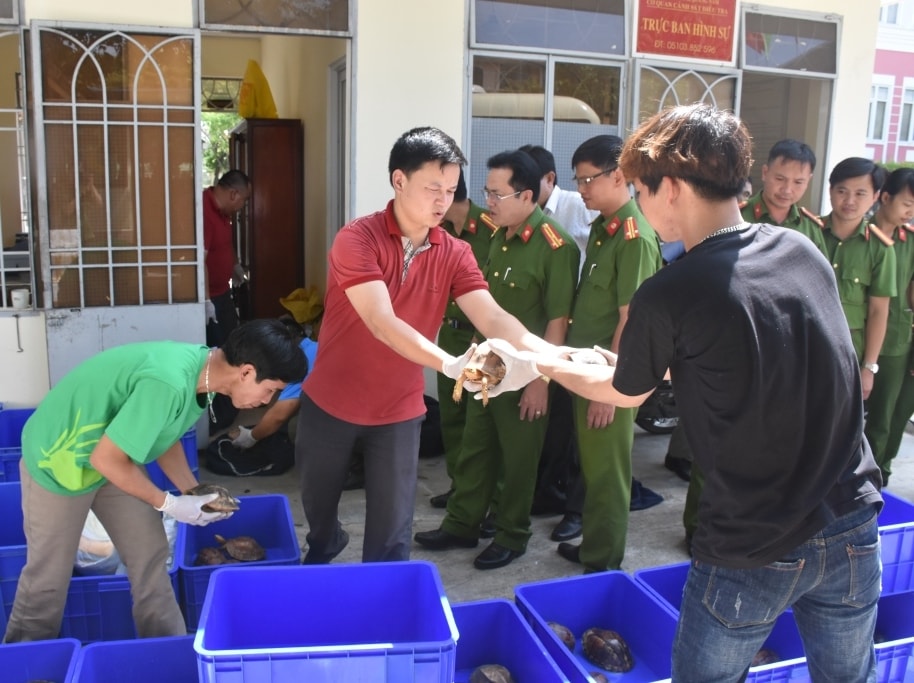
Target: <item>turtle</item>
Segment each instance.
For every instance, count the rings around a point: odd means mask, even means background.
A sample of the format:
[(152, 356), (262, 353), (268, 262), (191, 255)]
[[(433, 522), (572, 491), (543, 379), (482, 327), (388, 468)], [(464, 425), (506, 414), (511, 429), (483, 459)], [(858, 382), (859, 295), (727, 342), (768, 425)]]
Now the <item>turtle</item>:
[(488, 402), (488, 388), (497, 385), (504, 377), (506, 373), (506, 367), (503, 359), (493, 352), (483, 350), (476, 353), (472, 356), (464, 368), (460, 377), (456, 382), (453, 393), (454, 402), (460, 402), (464, 383), (468, 381), (481, 383), (482, 401), (484, 407)]
[(226, 488), (215, 484), (203, 483), (185, 491), (183, 495), (189, 495), (204, 496), (216, 493), (219, 497), (212, 501), (201, 506), (201, 510), (208, 512), (233, 512), (238, 510), (240, 506), (240, 501), (232, 496)]
[(205, 566), (218, 565), (226, 563), (226, 559), (224, 554), (220, 549), (213, 547), (202, 547), (198, 553), (195, 562), (195, 566)]
[(472, 672), (469, 679), (469, 683), (514, 683), (514, 680), (509, 670), (504, 666), (497, 664), (486, 664), (477, 667)]
[(753, 667), (776, 663), (776, 662), (780, 661), (780, 657), (777, 652), (767, 648), (761, 648), (753, 658), (750, 666)]
[(218, 534), (214, 534), (214, 538), (231, 558), (244, 562), (249, 562), (263, 560), (266, 555), (264, 548), (253, 538), (249, 536), (239, 536), (227, 539)]
[(585, 656), (589, 661), (606, 670), (618, 673), (624, 673), (630, 671), (634, 665), (630, 649), (620, 634), (614, 631), (596, 627), (587, 630), (582, 636), (583, 649)]
[(574, 634), (565, 626), (556, 622), (550, 621), (546, 623), (549, 627), (568, 649), (572, 652), (575, 650), (576, 641)]

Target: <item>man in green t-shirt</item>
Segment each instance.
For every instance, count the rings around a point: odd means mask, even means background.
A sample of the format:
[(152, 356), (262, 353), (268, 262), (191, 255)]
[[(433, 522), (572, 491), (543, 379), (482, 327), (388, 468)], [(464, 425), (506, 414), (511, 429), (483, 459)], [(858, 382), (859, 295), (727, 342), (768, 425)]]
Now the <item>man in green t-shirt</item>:
[(84, 522), (91, 509), (105, 527), (127, 568), (138, 636), (143, 637), (183, 635), (187, 631), (165, 567), (169, 551), (160, 513), (168, 514), (178, 521), (201, 526), (230, 515), (201, 509), (217, 495), (176, 495), (160, 490), (147, 476), (144, 465), (155, 460), (179, 492), (194, 488), (198, 483), (188, 465), (180, 440), (219, 393), (230, 397), (236, 408), (254, 408), (265, 404), (289, 382), (301, 380), (305, 369), (304, 354), (285, 326), (277, 320), (257, 320), (236, 328), (221, 348), (165, 341), (128, 344), (104, 351), (76, 366), (47, 394), (23, 428), (20, 470), (27, 554), (3, 642), (55, 639), (59, 634), (68, 587)]

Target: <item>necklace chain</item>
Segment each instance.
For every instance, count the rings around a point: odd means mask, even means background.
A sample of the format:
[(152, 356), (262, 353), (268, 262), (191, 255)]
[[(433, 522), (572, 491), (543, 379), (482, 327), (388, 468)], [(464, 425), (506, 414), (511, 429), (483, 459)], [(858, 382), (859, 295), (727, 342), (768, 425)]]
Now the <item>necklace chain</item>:
[(212, 423), (216, 423), (217, 421), (213, 406), (213, 400), (216, 392), (211, 392), (209, 386), (209, 377), (210, 363), (213, 351), (211, 349), (208, 353), (205, 367), (204, 380), (207, 397), (207, 406)]
[(709, 234), (700, 240), (695, 246), (699, 245), (705, 241), (714, 237), (725, 234), (741, 230), (748, 226), (747, 222), (743, 221), (739, 223), (719, 229)]

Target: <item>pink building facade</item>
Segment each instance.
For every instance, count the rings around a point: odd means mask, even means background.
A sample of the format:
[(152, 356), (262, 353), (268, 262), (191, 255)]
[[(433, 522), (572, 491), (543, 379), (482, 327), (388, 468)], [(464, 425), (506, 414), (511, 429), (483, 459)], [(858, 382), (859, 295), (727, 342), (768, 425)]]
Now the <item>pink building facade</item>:
[(870, 100), (866, 146), (869, 157), (878, 162), (914, 162), (914, 0), (903, 0), (896, 3), (890, 2), (884, 3), (880, 10), (880, 21)]

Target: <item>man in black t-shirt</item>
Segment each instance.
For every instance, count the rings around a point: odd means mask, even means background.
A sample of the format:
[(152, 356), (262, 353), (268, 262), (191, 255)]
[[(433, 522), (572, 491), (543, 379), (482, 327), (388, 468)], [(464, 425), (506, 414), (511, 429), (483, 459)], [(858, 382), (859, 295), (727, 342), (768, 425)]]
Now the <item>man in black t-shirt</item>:
[(768, 225), (742, 222), (737, 197), (751, 165), (751, 142), (744, 125), (732, 114), (701, 105), (671, 108), (650, 119), (627, 141), (619, 162), (623, 174), (633, 180), (642, 211), (664, 241), (683, 240), (687, 254), (643, 283), (632, 300), (618, 356), (605, 352), (613, 367), (586, 365), (514, 350), (492, 339), (489, 345), (506, 359), (508, 387), (544, 374), (586, 398), (622, 406), (639, 406), (670, 369), (688, 442), (706, 479), (673, 652), (672, 681), (735, 681), (743, 677), (781, 612), (792, 605), (813, 680), (875, 681), (873, 635), (881, 575), (876, 515), (881, 506), (879, 473), (863, 434), (863, 408), (859, 370), (830, 265), (805, 236)]

